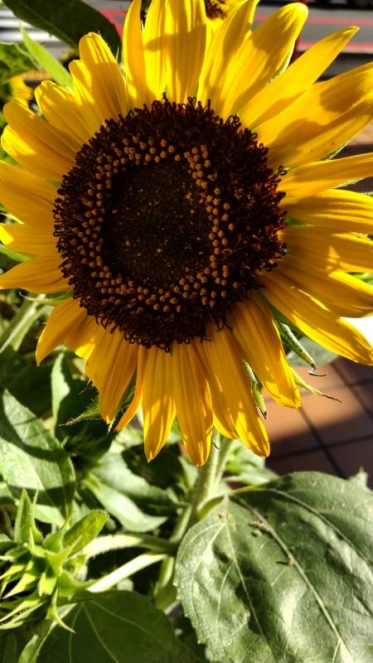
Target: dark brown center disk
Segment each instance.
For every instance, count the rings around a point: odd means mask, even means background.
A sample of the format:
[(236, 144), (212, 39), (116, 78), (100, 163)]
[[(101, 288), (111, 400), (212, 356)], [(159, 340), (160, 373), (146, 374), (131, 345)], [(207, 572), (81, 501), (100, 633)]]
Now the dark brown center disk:
[(127, 341), (169, 350), (174, 342), (189, 343), (193, 338), (205, 339), (207, 326), (212, 322), (220, 329), (225, 325), (226, 314), (235, 302), (245, 300), (256, 286), (258, 272), (273, 269), (285, 250), (278, 237), (278, 230), (284, 227), (284, 213), (278, 205), (284, 194), (278, 191), (280, 177), (267, 166), (267, 151), (250, 131), (241, 127), (237, 117), (224, 122), (211, 108), (190, 99), (186, 105), (157, 100), (152, 106), (130, 112), (127, 117), (109, 121), (77, 154), (75, 165), (64, 178), (55, 203), (54, 216), (58, 250), (62, 256), (61, 268), (81, 305), (105, 327), (120, 329)]

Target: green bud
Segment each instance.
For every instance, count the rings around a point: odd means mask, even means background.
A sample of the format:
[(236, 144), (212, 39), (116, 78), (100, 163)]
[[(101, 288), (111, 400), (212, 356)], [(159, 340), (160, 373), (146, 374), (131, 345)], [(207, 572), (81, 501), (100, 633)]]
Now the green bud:
[(97, 537), (107, 519), (107, 515), (102, 511), (92, 511), (71, 527), (66, 523), (59, 532), (49, 534), (45, 538), (36, 526), (33, 514), (33, 506), (26, 492), (22, 491), (15, 522), (13, 540), (8, 537), (3, 543), (0, 559), (0, 629), (13, 629), (35, 620), (54, 619), (63, 625), (57, 611), (76, 592), (92, 584), (81, 580), (84, 577), (87, 557), (84, 553), (84, 547)]

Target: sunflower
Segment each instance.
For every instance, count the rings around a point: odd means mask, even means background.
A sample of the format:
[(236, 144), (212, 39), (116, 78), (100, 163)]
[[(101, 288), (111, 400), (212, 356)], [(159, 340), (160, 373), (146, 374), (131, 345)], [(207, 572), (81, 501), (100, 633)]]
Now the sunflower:
[(152, 0), (144, 30), (140, 21), (141, 0), (133, 0), (124, 25), (124, 74), (101, 37), (90, 33), (80, 42), (80, 59), (70, 64), (71, 90), (46, 80), (35, 91), (40, 114), (14, 102), (7, 105), (4, 147), (20, 166), (0, 164), (0, 199), (23, 224), (2, 226), (2, 239), (7, 245), (31, 257), (0, 278), (1, 288), (22, 287), (36, 293), (69, 293), (54, 309), (36, 346), (38, 362), (62, 343), (86, 359), (86, 373), (99, 391), (101, 416), (109, 423), (117, 416), (125, 394), (135, 384), (133, 400), (119, 421), (118, 428), (127, 425), (142, 405), (146, 456), (151, 460), (166, 442), (176, 415), (185, 445), (194, 463), (201, 466), (208, 457), (213, 426), (226, 437), (239, 438), (257, 454), (268, 455), (270, 442), (254, 400), (247, 364), (273, 399), (285, 406), (299, 407), (300, 395), (281, 340), (277, 320), (284, 320), (333, 352), (358, 362), (373, 364), (373, 347), (343, 316), (362, 317), (373, 312), (373, 289), (349, 272), (370, 271), (372, 262), (373, 199), (335, 186), (373, 175), (373, 155), (326, 159), (371, 121), (373, 114), (373, 65), (365, 65), (326, 81), (317, 81), (357, 29), (343, 29), (317, 43), (285, 69), (308, 12), (301, 2), (285, 6), (252, 32), (255, 1), (244, 2), (209, 36), (204, 1)]
[(16, 75), (9, 78), (7, 81), (0, 84), (0, 107), (2, 107), (5, 102), (10, 99), (16, 100), (20, 103), (28, 105), (33, 96), (33, 89), (25, 83), (25, 79), (26, 75)]
[(239, 7), (245, 0), (204, 0), (205, 7), (207, 19), (211, 21), (214, 27), (218, 26), (222, 20), (226, 19), (229, 14), (233, 11), (237, 10)]

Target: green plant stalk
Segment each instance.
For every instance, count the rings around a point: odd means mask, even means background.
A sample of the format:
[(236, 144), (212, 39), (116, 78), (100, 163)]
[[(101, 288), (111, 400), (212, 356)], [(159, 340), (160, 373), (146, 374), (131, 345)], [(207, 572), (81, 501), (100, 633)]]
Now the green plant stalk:
[(25, 299), (15, 315), (4, 332), (0, 337), (0, 354), (10, 345), (16, 350), (18, 350), (24, 338), (34, 322), (38, 318), (42, 311), (40, 306), (43, 302), (43, 300), (38, 301)]
[(224, 469), (227, 458), (224, 445), (221, 444), (222, 438), (218, 432), (214, 429), (212, 437), (211, 449), (208, 460), (200, 470), (199, 476), (192, 494), (190, 517), (185, 531), (191, 527), (198, 519), (198, 514), (204, 502), (215, 495), (221, 477)]
[(85, 547), (84, 552), (88, 559), (109, 551), (132, 547), (141, 547), (153, 552), (163, 553), (171, 555), (175, 553), (177, 548), (177, 544), (159, 537), (143, 534), (117, 534), (113, 535), (101, 536), (92, 541)]
[[(199, 476), (192, 492), (190, 505), (183, 511), (170, 538), (170, 542), (179, 544), (187, 531), (193, 524), (199, 520), (203, 512), (203, 506), (216, 495), (227, 461), (231, 448), (230, 440), (221, 436), (214, 428), (212, 439), (212, 443), (209, 457), (206, 463), (200, 470)], [(157, 588), (155, 596), (155, 605), (160, 609), (165, 609), (176, 600), (176, 589), (173, 583), (175, 564), (175, 556), (168, 556), (162, 563), (157, 583)]]
[(144, 553), (126, 563), (111, 573), (99, 580), (89, 587), (89, 591), (94, 593), (108, 590), (117, 585), (117, 584), (125, 579), (130, 577), (137, 572), (147, 567), (164, 560), (166, 556), (165, 554)]

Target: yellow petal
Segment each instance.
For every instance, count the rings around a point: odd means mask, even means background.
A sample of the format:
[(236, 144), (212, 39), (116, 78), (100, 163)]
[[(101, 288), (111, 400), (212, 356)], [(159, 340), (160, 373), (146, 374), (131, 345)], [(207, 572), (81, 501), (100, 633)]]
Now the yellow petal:
[(242, 353), (232, 333), (227, 329), (217, 331), (210, 329), (207, 335), (209, 339), (195, 346), (203, 362), (209, 383), (213, 406), (216, 411), (216, 417), (221, 421), (224, 428), (233, 429), (238, 433), (234, 436), (239, 438), (255, 453), (265, 457), (269, 452), (269, 442), (265, 428), (254, 403), (250, 383), (245, 371), (241, 357)]
[(152, 0), (148, 11), (143, 34), (144, 53), (146, 77), (146, 81), (149, 91), (151, 99), (161, 99), (165, 89), (167, 74), (168, 38), (165, 31), (166, 25), (168, 6), (164, 0)]
[(54, 308), (39, 339), (36, 352), (36, 357), (38, 364), (49, 354), (60, 345), (65, 345), (83, 358), (87, 358), (94, 347), (94, 341), (98, 328), (93, 318), (88, 317), (87, 313), (84, 309), (80, 307), (78, 302), (72, 298), (66, 300)]
[(95, 345), (86, 363), (86, 373), (98, 390), (100, 413), (103, 419), (108, 423), (112, 421), (118, 411), (122, 398), (134, 375), (137, 363), (138, 346), (125, 341), (122, 333), (118, 330), (111, 331), (100, 326), (95, 336)]
[(176, 411), (173, 393), (173, 370), (172, 366), (173, 360), (171, 354), (153, 346), (148, 352), (148, 357), (143, 384), (143, 390), (142, 405), (144, 420), (144, 444), (146, 457), (150, 461), (157, 455), (165, 443), (169, 435)]
[(47, 232), (39, 231), (36, 233), (34, 228), (31, 228), (23, 224), (2, 224), (0, 227), (0, 238), (3, 243), (11, 248), (12, 250), (30, 255), (47, 255), (56, 250), (56, 241), (51, 232)]
[(57, 252), (50, 252), (49, 254), (34, 258), (17, 265), (4, 274), (0, 276), (0, 289), (20, 288), (28, 290), (34, 293), (42, 294), (49, 293), (65, 292), (70, 290), (67, 280), (63, 276), (59, 268), (61, 262), (61, 258)]
[(51, 125), (61, 133), (66, 143), (70, 145), (74, 152), (77, 152), (83, 144), (89, 140), (93, 134), (92, 126), (90, 122), (86, 120), (85, 114), (81, 112), (81, 107), (78, 103), (72, 92), (51, 81), (45, 81), (38, 86), (35, 91), (35, 97), (41, 111)]
[(226, 59), (226, 67), (221, 78), (218, 95), (212, 98), (212, 104), (216, 113), (225, 118), (240, 111), (260, 89), (264, 88), (289, 57), (293, 50), (295, 42), (306, 19), (308, 14), (306, 6), (300, 3), (293, 3), (280, 9), (253, 31), (250, 37), (243, 42), (235, 54), (234, 59)]
[(333, 271), (368, 272), (372, 270), (373, 260), (373, 241), (365, 237), (352, 234), (333, 234), (324, 229), (322, 235), (317, 228), (305, 227), (288, 227), (283, 235), (289, 253), (294, 261), (299, 261), (312, 272), (312, 266), (325, 271)]
[(204, 56), (206, 44), (206, 23), (204, 7), (204, 0), (194, 0), (194, 2), (180, 2), (180, 0), (168, 0), (169, 8), (166, 14), (165, 31), (168, 45), (167, 78), (166, 92), (170, 100), (182, 103), (186, 102), (189, 97), (195, 94)]
[(257, 127), (258, 138), (266, 146), (270, 148), (268, 156), (270, 167), (275, 168), (280, 166), (293, 167), (321, 159), (334, 152), (351, 139), (373, 119), (373, 65), (365, 65), (326, 81), (314, 85), (283, 111), (275, 117)]
[(198, 466), (203, 465), (207, 460), (210, 449), (213, 420), (212, 409), (210, 394), (205, 372), (193, 345), (175, 343), (172, 348), (173, 388), (178, 421), (185, 446), (194, 464)]
[(4, 148), (15, 160), (34, 174), (53, 180), (59, 181), (66, 172), (73, 166), (75, 157), (74, 153), (69, 146), (68, 142), (63, 140), (60, 135), (50, 124), (23, 105), (15, 102), (10, 102), (4, 106), (4, 114), (8, 124), (4, 131), (2, 138), (2, 144)]
[(81, 101), (81, 112), (92, 120), (95, 132), (109, 119), (117, 119), (120, 114), (125, 116), (127, 112), (126, 90), (123, 76), (118, 64), (104, 40), (98, 34), (90, 33), (82, 38), (79, 43), (80, 59), (72, 61), (69, 68), (73, 79), (74, 92), (78, 101)]
[(3, 161), (0, 161), (0, 199), (3, 204), (11, 214), (25, 223), (42, 232), (53, 232), (53, 216), (52, 214), (56, 190), (50, 183), (19, 168), (11, 165)]
[(353, 27), (348, 27), (328, 36), (312, 45), (286, 69), (283, 73), (271, 80), (268, 86), (258, 92), (249, 102), (240, 115), (243, 125), (251, 129), (279, 114), (288, 107), (315, 82), (333, 61), (359, 28)]
[(373, 198), (368, 195), (340, 189), (335, 189), (324, 192), (314, 197), (305, 198), (298, 203), (287, 205), (287, 209), (288, 215), (291, 219), (299, 221), (315, 226), (319, 229), (326, 231), (338, 233), (353, 232), (357, 232), (373, 234)]
[(286, 191), (286, 196), (281, 202), (281, 206), (286, 209), (286, 205), (302, 201), (303, 198), (309, 197), (334, 187), (372, 176), (373, 170), (373, 154), (369, 153), (349, 157), (339, 158), (327, 161), (315, 162), (294, 168), (288, 172), (281, 182), (280, 189)]
[(320, 300), (338, 316), (357, 317), (373, 314), (373, 287), (356, 277), (340, 272), (328, 272), (318, 269), (309, 270), (306, 266), (302, 267), (302, 260), (293, 261), (290, 257), (281, 263), (279, 268), (281, 275), (294, 285), (300, 290), (305, 291), (315, 298)]
[(149, 356), (149, 350), (140, 345), (138, 348), (138, 355), (136, 379), (136, 385), (133, 398), (129, 406), (117, 425), (116, 430), (120, 430), (126, 426), (130, 422), (137, 412), (141, 404), (144, 386), (144, 381), (146, 366)]
[(130, 108), (141, 107), (145, 104), (149, 104), (153, 100), (150, 95), (147, 85), (145, 70), (145, 64), (144, 49), (140, 16), (140, 12), (142, 4), (142, 0), (132, 0), (125, 18), (123, 36), (123, 56), (126, 79), (128, 103)]
[(346, 321), (336, 315), (320, 301), (291, 283), (279, 273), (275, 279), (273, 275), (265, 274), (260, 279), (264, 288), (263, 292), (270, 303), (278, 309), (298, 329), (324, 347), (353, 361), (369, 365), (373, 364), (373, 348), (359, 331)]
[(207, 50), (200, 76), (198, 91), (198, 97), (205, 105), (210, 99), (214, 108), (219, 99), (221, 82), (226, 72), (227, 66), (227, 62), (234, 62), (238, 51), (243, 41), (250, 35), (256, 7), (258, 0), (250, 0), (242, 5), (239, 9), (228, 16), (221, 24), (214, 34)]
[(248, 301), (234, 306), (230, 320), (230, 325), (234, 334), (242, 349), (242, 355), (269, 393), (276, 401), (285, 406), (300, 407), (300, 397), (284, 351), (278, 330), (270, 310), (260, 297), (253, 297)]

